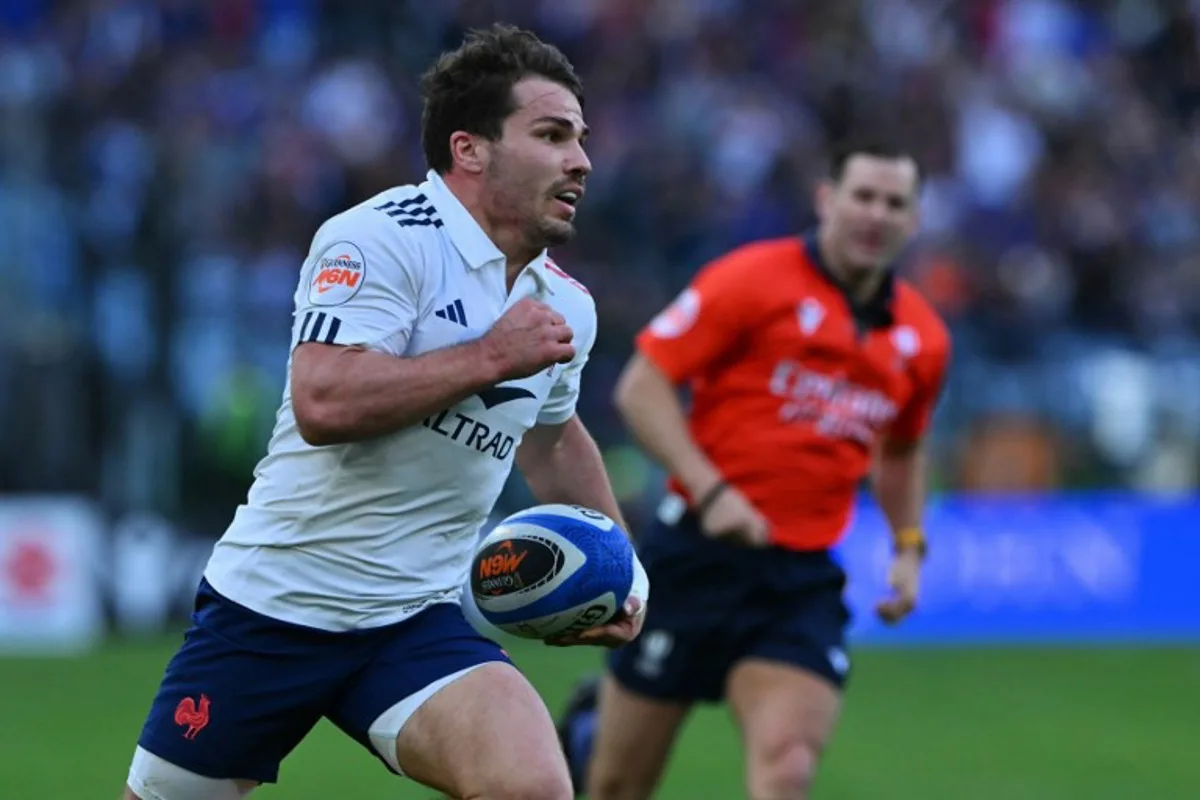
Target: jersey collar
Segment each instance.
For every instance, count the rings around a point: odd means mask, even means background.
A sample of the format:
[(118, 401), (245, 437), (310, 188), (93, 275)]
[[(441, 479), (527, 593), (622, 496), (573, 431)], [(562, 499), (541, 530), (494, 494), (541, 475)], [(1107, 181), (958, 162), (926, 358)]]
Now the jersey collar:
[(895, 293), (895, 281), (894, 266), (889, 266), (882, 282), (875, 295), (865, 303), (858, 303), (849, 293), (846, 288), (829, 269), (824, 260), (818, 245), (817, 232), (813, 230), (803, 235), (802, 240), (810, 262), (818, 273), (842, 294), (857, 323), (864, 328), (887, 328), (895, 323), (893, 304)]
[[(435, 171), (431, 169), (427, 174), (430, 198), (442, 219), (448, 235), (470, 269), (479, 269), (489, 265), (498, 264), (502, 269), (506, 263), (506, 258), (478, 223)], [(543, 250), (524, 267), (534, 276), (543, 291), (551, 292), (550, 282), (546, 273), (547, 251)]]

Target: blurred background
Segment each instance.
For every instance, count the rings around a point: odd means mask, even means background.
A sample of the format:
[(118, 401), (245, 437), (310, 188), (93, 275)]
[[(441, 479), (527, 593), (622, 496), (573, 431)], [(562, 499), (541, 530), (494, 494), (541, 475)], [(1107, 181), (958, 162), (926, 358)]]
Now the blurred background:
[[(47, 797), (102, 797), (120, 783), (137, 729), (208, 550), (244, 497), (268, 436), (283, 386), (293, 291), (312, 235), (323, 219), (392, 185), (423, 179), (417, 76), (470, 27), (502, 20), (530, 27), (565, 51), (585, 80), (593, 173), (576, 240), (554, 256), (596, 296), (601, 325), (579, 412), (598, 438), (635, 531), (651, 515), (663, 478), (631, 445), (608, 400), (636, 330), (673, 297), (704, 261), (750, 238), (795, 234), (813, 223), (810, 197), (830, 144), (868, 110), (902, 128), (926, 171), (923, 233), (900, 269), (945, 316), (955, 336), (955, 360), (932, 440), (931, 558), (923, 612), (901, 631), (879, 631), (866, 612), (881, 589), (887, 542), (868, 502), (845, 547), (863, 657), (860, 713), (854, 701), (821, 798), (924, 797), (1200, 797), (1200, 773), (1180, 749), (1200, 712), (1200, 592), (1200, 215), (1200, 4), (1191, 0), (377, 0), (0, 0), (0, 420), (0, 652), (1, 719), (45, 718), (42, 691), (6, 696), (56, 675), (79, 692), (62, 694), (65, 715), (82, 695), (109, 695), (123, 709), (89, 764), (99, 784), (62, 774), (29, 731), (0, 729), (0, 787), (36, 784)], [(662, 797), (739, 797), (739, 766), (727, 721), (713, 717), (687, 743)], [(324, 780), (362, 780), (370, 762), (349, 750), (344, 760), (322, 756), (307, 778), (262, 794), (303, 798)], [(924, 718), (923, 735), (942, 736), (937, 768), (920, 773), (887, 734)], [(537, 650), (526, 657), (552, 704), (588, 653), (553, 662)], [(1043, 742), (1028, 731), (1074, 713), (1076, 721)], [(531, 501), (515, 477), (497, 513)], [(995, 695), (1006, 675), (1018, 689)], [(961, 728), (996, 733), (976, 741)], [(902, 701), (886, 688), (904, 680)]]

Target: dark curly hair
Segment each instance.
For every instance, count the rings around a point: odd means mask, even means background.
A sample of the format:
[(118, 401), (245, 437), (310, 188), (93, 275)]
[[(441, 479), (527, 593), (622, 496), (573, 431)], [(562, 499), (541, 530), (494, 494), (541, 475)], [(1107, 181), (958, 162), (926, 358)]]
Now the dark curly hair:
[(543, 42), (533, 33), (510, 25), (496, 24), (488, 28), (469, 31), (463, 44), (456, 50), (443, 54), (421, 78), (423, 101), (422, 126), (422, 145), (427, 165), (441, 175), (449, 172), (453, 162), (449, 144), (450, 135), (462, 130), (495, 142), (501, 137), (504, 120), (515, 110), (512, 89), (522, 79), (533, 76), (542, 77), (568, 88), (583, 105), (582, 85), (570, 61), (554, 46)]

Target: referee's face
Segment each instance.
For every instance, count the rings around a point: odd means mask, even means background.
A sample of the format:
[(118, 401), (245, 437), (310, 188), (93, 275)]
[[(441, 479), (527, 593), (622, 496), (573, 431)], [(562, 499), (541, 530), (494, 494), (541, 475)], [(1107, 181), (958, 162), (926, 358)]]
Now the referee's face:
[(822, 225), (828, 230), (839, 261), (860, 276), (887, 267), (896, 257), (916, 231), (918, 219), (917, 205), (918, 177), (915, 163), (909, 158), (886, 158), (865, 154), (851, 156), (845, 165), (840, 181), (823, 185), (818, 202)]
[(591, 164), (584, 150), (588, 132), (578, 100), (569, 89), (543, 78), (531, 77), (518, 82), (513, 89), (515, 110), (505, 121), (501, 139), (493, 147), (488, 169), (489, 188), (492, 199), (492, 216), (516, 227), (530, 248), (536, 250), (564, 243), (573, 236), (576, 207), (583, 196), (586, 179), (591, 170)]

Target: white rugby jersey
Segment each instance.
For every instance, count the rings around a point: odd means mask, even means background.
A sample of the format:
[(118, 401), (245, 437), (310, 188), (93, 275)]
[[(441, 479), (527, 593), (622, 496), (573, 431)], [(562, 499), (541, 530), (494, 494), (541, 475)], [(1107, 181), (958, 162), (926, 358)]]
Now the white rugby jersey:
[(303, 342), (366, 346), (398, 356), (410, 357), (480, 337), (514, 303), (530, 295), (562, 313), (575, 335), (576, 358), (526, 379), (499, 384), (395, 434), (355, 443), (316, 447), (302, 441), (293, 414), (289, 379), (266, 455), (259, 464), (251, 490), (213, 552), (204, 575), (221, 594), (260, 613), (291, 622), (329, 630), (345, 630), (394, 623), (437, 601), (458, 600), (482, 526), (504, 485), (523, 434), (534, 425), (563, 423), (574, 414), (582, 370), (596, 336), (596, 313), (591, 296), (542, 254), (525, 267), (509, 294), (506, 286), (505, 257), (432, 170), (424, 183), (391, 189), (328, 220), (316, 233), (295, 296), (292, 348)]

